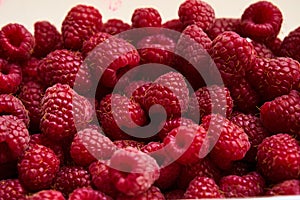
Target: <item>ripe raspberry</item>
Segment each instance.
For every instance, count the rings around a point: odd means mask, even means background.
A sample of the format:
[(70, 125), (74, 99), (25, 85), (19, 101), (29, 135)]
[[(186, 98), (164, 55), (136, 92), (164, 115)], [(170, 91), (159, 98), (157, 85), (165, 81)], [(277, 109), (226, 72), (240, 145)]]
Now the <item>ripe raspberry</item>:
[(32, 57), (30, 59), (25, 62), (23, 62), (21, 67), (22, 69), (22, 81), (23, 83), (29, 81), (40, 81), (40, 78), (38, 74), (38, 67), (40, 60), (36, 58)]
[(293, 90), (287, 95), (283, 95), (276, 98), (272, 101), (264, 103), (260, 110), (260, 117), (263, 124), (270, 132), (275, 133), (285, 133), (294, 134), (300, 136), (300, 117), (299, 119), (300, 113), (300, 94), (297, 90)]
[(273, 188), (267, 189), (267, 190), (265, 194), (267, 196), (271, 196), (288, 195), (300, 195), (300, 180), (296, 180), (294, 179), (292, 180), (287, 180), (277, 184), (273, 186), (271, 187)]
[(111, 37), (111, 35), (107, 33), (103, 32), (98, 32), (89, 38), (88, 40), (84, 41), (82, 49), (82, 54), (84, 58), (88, 56), (88, 53), (94, 49), (98, 45), (103, 42), (110, 37)]
[(195, 24), (205, 31), (209, 30), (212, 25), (214, 22), (215, 18), (215, 14), (213, 8), (207, 3), (203, 1), (199, 0), (187, 0), (181, 4), (178, 11), (179, 18), (182, 23), (186, 26), (193, 24)]
[[(184, 34), (184, 37), (190, 37), (193, 41), (199, 43), (203, 48), (207, 50), (211, 48), (212, 42), (211, 40), (203, 30), (198, 26), (194, 24), (188, 26), (183, 30), (182, 34)], [(189, 44), (184, 41), (183, 40), (183, 42), (179, 40), (177, 46), (177, 48), (182, 50), (187, 49)], [(182, 39), (184, 40), (184, 38)], [(183, 44), (183, 48), (182, 46)]]
[(72, 142), (70, 151), (71, 155), (72, 158), (77, 165), (82, 166), (87, 166), (91, 164), (93, 162), (100, 159), (108, 159), (113, 153), (115, 148), (114, 144), (110, 141), (110, 139), (106, 137), (96, 130), (88, 128), (80, 131), (76, 134)]
[(273, 58), (276, 56), (273, 53), (265, 44), (257, 42), (253, 40), (251, 42), (255, 50), (258, 57), (265, 58)]
[(53, 182), (53, 188), (63, 193), (63, 194), (67, 196), (76, 189), (78, 188), (91, 186), (91, 178), (89, 172), (83, 168), (78, 166), (64, 166), (59, 169), (59, 170)]
[(260, 1), (250, 5), (244, 12), (241, 17), (241, 30), (245, 36), (249, 37), (252, 39), (259, 41), (265, 41), (275, 39), (279, 32), (282, 24), (283, 18), (281, 11), (274, 5), (270, 2), (264, 1)]
[(1, 29), (0, 34), (0, 42), (1, 50), (0, 50), (5, 59), (13, 61), (21, 61), (28, 60), (31, 55), (32, 54), (35, 43), (34, 38), (32, 35), (23, 25), (15, 23), (11, 23), (6, 25)]
[(145, 97), (146, 93), (152, 84), (151, 82), (143, 84), (142, 84), (132, 92), (131, 99), (139, 104), (140, 104), (140, 105), (144, 110), (145, 108)]
[[(242, 176), (246, 175), (251, 172), (255, 169), (255, 166), (256, 162), (253, 163), (245, 161), (246, 159), (242, 160), (232, 162), (232, 163), (229, 169), (222, 172), (223, 177), (224, 176), (233, 175)], [(246, 155), (247, 157), (247, 154)]]
[(141, 142), (134, 140), (116, 140), (113, 142), (115, 146), (119, 149), (121, 148), (124, 149), (128, 147), (137, 148), (135, 149), (140, 150), (146, 145), (142, 142)]
[(185, 192), (184, 190), (176, 189), (174, 190), (169, 191), (164, 194), (166, 200), (182, 199), (183, 199), (184, 194)]
[(159, 167), (154, 159), (146, 154), (133, 148), (129, 147), (125, 149), (120, 149), (116, 151), (111, 158), (110, 170), (112, 181), (118, 190), (126, 195), (133, 196), (138, 195), (148, 190), (152, 185), (159, 177)]
[(91, 120), (92, 111), (92, 107), (88, 100), (82, 96), (79, 95), (67, 85), (55, 84), (54, 86), (50, 87), (46, 90), (45, 94), (41, 102), (42, 118), (40, 124), (41, 129), (42, 133), (46, 135), (50, 139), (55, 141), (59, 141), (73, 136), (76, 132), (76, 128), (80, 128), (85, 127), (87, 123)]
[(103, 193), (99, 191), (94, 190), (90, 188), (77, 188), (79, 189), (75, 189), (69, 196), (69, 200), (112, 200), (112, 198)]
[(208, 115), (202, 118), (202, 124), (205, 129), (208, 130), (207, 137), (211, 139), (211, 143), (214, 144), (212, 151), (211, 150), (210, 155), (213, 160), (220, 168), (224, 169), (228, 169), (232, 161), (239, 160), (243, 159), (250, 148), (250, 145), (247, 134), (245, 133), (243, 129), (236, 125), (232, 122), (220, 115), (216, 114), (211, 114), (213, 115)]
[(133, 28), (152, 27), (160, 27), (161, 25), (162, 20), (160, 15), (158, 11), (156, 9), (152, 8), (138, 8), (136, 9), (135, 9), (133, 14), (132, 15), (131, 19), (132, 25)]
[(14, 116), (10, 115), (2, 116), (0, 116), (0, 150), (1, 148), (0, 155), (0, 162), (1, 164), (9, 162), (16, 161), (24, 152), (28, 146), (30, 138), (29, 133), (26, 126), (23, 121)]
[(247, 78), (250, 83), (259, 94), (263, 100), (271, 100), (278, 96), (284, 95), (289, 93), (292, 89), (300, 89), (300, 65), (297, 61), (290, 58), (279, 57), (274, 59), (262, 58), (258, 58), (254, 64), (251, 67), (247, 74)]
[(21, 67), (15, 64), (9, 63), (5, 60), (0, 58), (0, 94), (5, 94), (16, 93), (16, 91), (17, 91), (22, 79), (22, 72)]
[(211, 28), (207, 31), (207, 35), (213, 40), (214, 39), (220, 34), (221, 34), (226, 31), (231, 31), (239, 33), (239, 31), (240, 19), (234, 18), (216, 18), (214, 23), (212, 24)]
[(28, 114), (30, 119), (30, 123), (29, 127), (31, 131), (38, 131), (39, 129), (41, 117), (41, 111), (40, 104), (43, 97), (44, 91), (44, 89), (42, 85), (37, 82), (31, 81), (24, 83), (22, 87), (18, 96), (23, 103), (23, 104), (28, 111)]
[(276, 39), (268, 41), (265, 42), (265, 45), (272, 51), (275, 56), (280, 56), (281, 45), (282, 43), (281, 39), (277, 37)]
[(146, 122), (146, 116), (142, 108), (136, 103), (132, 101), (126, 97), (118, 94), (109, 94), (103, 99), (101, 101), (96, 111), (98, 119), (105, 134), (109, 137), (115, 140), (122, 139), (130, 139), (132, 135), (128, 135), (123, 129), (122, 131), (120, 127), (124, 127), (126, 130), (131, 129), (132, 130), (138, 126), (143, 126)]
[(290, 57), (300, 62), (300, 52), (299, 54), (300, 48), (299, 49), (300, 39), (300, 27), (297, 28), (289, 33), (283, 40), (280, 46), (279, 54), (282, 56), (286, 57)]
[(5, 115), (13, 115), (22, 120), (28, 128), (29, 123), (29, 119), (28, 112), (21, 101), (16, 97), (10, 94), (0, 94), (0, 116)]
[(65, 18), (62, 23), (62, 34), (65, 47), (69, 49), (76, 50), (80, 50), (84, 41), (88, 39), (96, 33), (101, 31), (102, 25), (102, 16), (97, 9), (91, 6), (83, 5), (79, 4), (72, 8), (67, 14)]
[(31, 146), (27, 149), (22, 157), (19, 161), (18, 166), (18, 170), (19, 178), (21, 182), (28, 190), (35, 191), (46, 189), (50, 187), (55, 176), (59, 169), (60, 162), (56, 155), (51, 149), (41, 145), (36, 144)]
[(269, 136), (269, 134), (262, 124), (261, 119), (251, 114), (245, 114), (241, 113), (232, 117), (230, 120), (235, 124), (242, 128), (243, 128), (244, 131), (248, 136), (251, 146), (244, 159), (251, 162), (255, 162), (256, 160), (257, 151), (257, 147), (263, 140), (264, 139)]
[(246, 197), (252, 197), (259, 196), (263, 195), (265, 183), (263, 178), (259, 173), (255, 172), (252, 172), (248, 174), (243, 176), (231, 175), (222, 177), (219, 184), (220, 186), (220, 190), (224, 193), (225, 197), (229, 198)]
[(7, 200), (11, 199), (12, 200), (14, 199), (19, 200), (26, 200), (26, 191), (20, 183), (18, 179), (8, 179), (6, 180), (1, 180), (0, 183), (0, 199), (5, 200), (5, 199)]
[(36, 43), (34, 48), (33, 55), (34, 56), (38, 58), (44, 57), (49, 53), (55, 50), (64, 48), (63, 47), (63, 43), (61, 34), (57, 31), (56, 27), (49, 22), (47, 21), (39, 21), (34, 24), (34, 33), (35, 43)]
[(296, 139), (292, 138), (289, 134), (278, 134), (265, 138), (263, 141), (258, 147), (257, 159), (258, 167), (264, 177), (269, 180), (273, 182), (278, 182), (290, 179), (298, 179), (300, 176), (300, 147)]
[(103, 24), (102, 31), (109, 34), (114, 35), (118, 34), (125, 31), (129, 30), (132, 27), (127, 23), (126, 23), (119, 19), (110, 19), (105, 23)]
[(191, 181), (184, 195), (184, 198), (191, 199), (211, 198), (224, 198), (224, 197), (220, 190), (218, 186), (212, 178), (197, 176)]
[(132, 96), (134, 92), (138, 92), (136, 90), (139, 88), (144, 86), (145, 85), (150, 83), (149, 81), (139, 80), (135, 81), (131, 81), (124, 89), (124, 91), (120, 91), (121, 94), (123, 92), (125, 96), (129, 98), (133, 98)]
[(40, 191), (28, 197), (28, 200), (65, 200), (65, 199), (62, 193), (58, 191), (54, 190), (43, 190), (41, 191)]
[(138, 195), (134, 196), (127, 196), (121, 193), (117, 196), (117, 200), (139, 200), (150, 199), (161, 200), (165, 200), (165, 199), (164, 195), (163, 195), (158, 187), (152, 186), (146, 191)]
[(169, 20), (162, 24), (162, 27), (165, 28), (173, 30), (178, 32), (182, 32), (184, 30), (184, 26), (179, 19), (172, 19), (170, 20)]

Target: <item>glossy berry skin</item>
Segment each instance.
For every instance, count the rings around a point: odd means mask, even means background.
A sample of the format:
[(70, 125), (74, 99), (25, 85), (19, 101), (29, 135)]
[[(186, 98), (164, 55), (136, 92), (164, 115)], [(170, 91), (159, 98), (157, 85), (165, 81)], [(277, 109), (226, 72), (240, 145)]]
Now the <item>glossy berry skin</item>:
[(239, 31), (240, 19), (234, 18), (216, 18), (213, 24), (209, 30), (207, 32), (208, 35), (212, 40), (216, 38), (219, 34), (221, 34), (226, 31), (231, 31), (239, 33)]
[(76, 50), (80, 50), (84, 41), (88, 39), (94, 34), (101, 31), (102, 25), (102, 16), (96, 8), (90, 6), (79, 4), (72, 8), (67, 14), (65, 18), (62, 23), (62, 28), (61, 30), (63, 38), (64, 46), (69, 49)]
[(84, 41), (82, 49), (82, 54), (84, 58), (88, 56), (89, 52), (93, 50), (95, 48), (101, 43), (103, 42), (110, 37), (111, 37), (111, 35), (107, 33), (103, 32), (98, 32), (89, 38), (88, 40)]
[(265, 103), (261, 106), (260, 111), (260, 116), (262, 123), (270, 132), (275, 133), (288, 133), (292, 135), (300, 135), (300, 125), (299, 121), (300, 111), (299, 107), (300, 101), (300, 94), (297, 90), (292, 90), (289, 94), (280, 96), (271, 101)]
[(101, 192), (96, 190), (94, 190), (91, 188), (77, 188), (79, 189), (75, 189), (69, 196), (69, 200), (91, 200), (89, 199), (98, 200), (112, 200), (112, 198)]
[(127, 23), (126, 23), (119, 19), (110, 19), (105, 23), (103, 24), (102, 31), (109, 34), (114, 35), (118, 34), (125, 31), (129, 30), (132, 27)]
[(40, 78), (38, 74), (38, 67), (40, 60), (34, 57), (31, 57), (30, 59), (25, 62), (22, 62), (21, 66), (22, 70), (22, 81), (23, 83), (29, 81), (40, 81)]
[(265, 194), (267, 196), (271, 196), (288, 195), (300, 195), (300, 180), (293, 179), (291, 180), (287, 180), (280, 183), (274, 185), (270, 188), (268, 188)]
[(61, 192), (54, 190), (42, 190), (38, 192), (33, 194), (27, 198), (30, 200), (65, 200), (65, 198)]
[(267, 58), (274, 58), (275, 56), (272, 51), (272, 50), (268, 48), (265, 44), (252, 40), (251, 42), (254, 47), (255, 50), (258, 57)]
[(21, 61), (28, 60), (32, 54), (35, 43), (34, 38), (32, 35), (23, 25), (15, 23), (10, 23), (4, 26), (3, 26), (0, 32), (0, 40), (1, 52), (3, 55), (5, 59), (12, 61)]
[(182, 32), (184, 30), (184, 26), (179, 19), (172, 19), (170, 20), (169, 20), (162, 24), (162, 27), (165, 28), (173, 30), (178, 32)]
[(185, 0), (180, 6), (178, 11), (178, 15), (181, 22), (186, 26), (193, 24), (195, 24), (201, 28), (205, 31), (207, 31), (212, 25), (215, 19), (215, 13), (212, 7), (207, 3), (203, 1), (199, 0)]
[(133, 14), (132, 15), (131, 19), (132, 25), (133, 28), (152, 27), (160, 27), (161, 25), (161, 21), (162, 21), (161, 17), (159, 13), (156, 9), (152, 8), (139, 8), (135, 9)]
[(211, 198), (224, 198), (223, 194), (220, 191), (218, 186), (212, 178), (197, 176), (191, 181), (184, 195), (184, 198), (191, 199)]
[(23, 187), (18, 179), (7, 179), (5, 180), (1, 180), (0, 183), (0, 199), (8, 199), (25, 200), (26, 198), (26, 194), (27, 192)]
[(16, 64), (10, 63), (3, 59), (0, 59), (0, 94), (5, 94), (16, 93), (22, 80), (22, 71), (21, 67)]
[(58, 158), (55, 154), (51, 149), (41, 145), (36, 144), (36, 145), (31, 146), (27, 149), (22, 157), (18, 163), (18, 170), (19, 178), (21, 182), (28, 190), (32, 191), (36, 191), (44, 189), (48, 189), (51, 185), (54, 178), (59, 169), (60, 162)]
[(124, 149), (128, 147), (137, 148), (135, 149), (140, 150), (146, 145), (142, 142), (141, 142), (134, 140), (117, 140), (113, 141), (114, 145), (119, 149), (121, 148)]
[(258, 146), (257, 161), (258, 165), (257, 167), (264, 177), (269, 181), (277, 183), (286, 180), (299, 178), (300, 174), (300, 147), (296, 139), (292, 138), (291, 136), (287, 134), (280, 133), (275, 135), (265, 138), (262, 143)]
[(121, 193), (118, 195), (116, 199), (119, 200), (139, 200), (150, 199), (161, 200), (165, 200), (165, 199), (164, 195), (163, 195), (158, 187), (152, 186), (146, 191), (145, 192), (140, 194), (136, 196), (128, 196), (124, 195)]
[(300, 39), (300, 27), (297, 27), (296, 29), (292, 31), (285, 37), (280, 45), (279, 54), (282, 56), (286, 57), (290, 57), (300, 62), (300, 52), (299, 54), (300, 48), (299, 49)]

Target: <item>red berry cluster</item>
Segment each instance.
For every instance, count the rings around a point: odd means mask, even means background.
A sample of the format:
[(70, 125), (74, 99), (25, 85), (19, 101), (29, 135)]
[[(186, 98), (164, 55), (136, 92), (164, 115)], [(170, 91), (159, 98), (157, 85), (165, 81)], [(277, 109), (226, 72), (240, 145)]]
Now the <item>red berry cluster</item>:
[[(246, 8), (240, 18), (216, 18), (213, 7), (201, 0), (185, 0), (178, 9), (178, 18), (164, 22), (156, 8), (138, 8), (133, 12), (130, 24), (118, 19), (110, 19), (103, 24), (101, 13), (94, 6), (78, 5), (70, 9), (62, 23), (61, 32), (48, 21), (35, 22), (33, 35), (22, 24), (12, 23), (3, 26), (0, 31), (0, 199), (60, 200), (165, 199), (227, 198), (284, 195), (300, 195), (300, 27), (292, 31), (281, 41), (278, 37), (283, 19), (280, 9), (271, 2), (259, 1)], [(145, 70), (138, 71), (139, 66), (143, 66)]]

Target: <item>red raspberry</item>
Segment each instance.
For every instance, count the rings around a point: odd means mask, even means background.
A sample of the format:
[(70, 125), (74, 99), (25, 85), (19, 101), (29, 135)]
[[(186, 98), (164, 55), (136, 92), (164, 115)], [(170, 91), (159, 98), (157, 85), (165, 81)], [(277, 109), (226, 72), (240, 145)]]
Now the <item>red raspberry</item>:
[(275, 39), (279, 32), (282, 24), (283, 18), (281, 11), (274, 5), (270, 2), (264, 1), (260, 1), (250, 5), (244, 12), (241, 17), (241, 29), (244, 34), (252, 39), (259, 41), (265, 41)]
[(219, 184), (220, 186), (220, 191), (221, 189), (223, 193), (224, 192), (225, 197), (229, 198), (246, 197), (252, 197), (259, 196), (263, 195), (265, 183), (263, 177), (258, 173), (256, 172), (252, 172), (248, 174), (243, 176), (231, 175), (222, 177)]
[(72, 159), (74, 160), (77, 165), (82, 166), (87, 166), (91, 164), (93, 162), (100, 159), (105, 159), (110, 158), (110, 157), (113, 153), (115, 148), (114, 144), (110, 141), (110, 139), (104, 136), (99, 132), (97, 130), (91, 129), (88, 128), (80, 131), (76, 134), (72, 142), (70, 151)]
[(18, 179), (9, 179), (5, 180), (1, 180), (0, 183), (0, 199), (5, 200), (10, 200), (8, 199), (14, 200), (12, 199), (19, 200), (26, 200), (26, 191), (20, 183)]
[(220, 168), (224, 169), (228, 169), (232, 161), (239, 160), (243, 159), (250, 148), (250, 145), (247, 134), (245, 133), (243, 129), (236, 125), (232, 122), (220, 115), (217, 114), (208, 115), (202, 118), (202, 123), (203, 127), (208, 131), (208, 136), (211, 140), (211, 143), (214, 144), (212, 151), (211, 150), (210, 155), (213, 160)]
[(159, 167), (154, 159), (146, 154), (133, 148), (129, 147), (125, 149), (120, 149), (116, 151), (111, 158), (110, 169), (112, 181), (118, 190), (126, 195), (133, 196), (138, 195), (148, 190), (152, 185), (159, 177)]
[(122, 92), (123, 92), (125, 96), (129, 98), (133, 98), (132, 96), (134, 92), (138, 92), (136, 90), (139, 88), (144, 86), (145, 85), (150, 83), (150, 82), (142, 80), (139, 80), (135, 81), (131, 81), (124, 89), (124, 91), (119, 91)]
[(263, 58), (257, 59), (255, 63), (251, 67), (247, 74), (247, 78), (250, 83), (259, 94), (263, 100), (271, 100), (278, 96), (284, 95), (289, 93), (291, 89), (299, 89), (300, 79), (300, 64), (295, 60), (288, 58), (279, 57), (273, 59)]
[(68, 12), (66, 17), (65, 18), (62, 23), (62, 34), (65, 47), (71, 49), (76, 50), (80, 50), (82, 47), (83, 42), (88, 39), (93, 35), (98, 32), (101, 31), (102, 25), (102, 16), (97, 9), (91, 6), (83, 5), (79, 4), (74, 7)]
[(116, 140), (113, 142), (115, 146), (119, 149), (121, 148), (124, 149), (128, 147), (137, 148), (135, 149), (140, 150), (146, 145), (142, 142), (140, 142), (133, 140)]
[(40, 58), (40, 57), (44, 57), (49, 53), (55, 50), (64, 48), (63, 47), (63, 43), (61, 34), (59, 33), (54, 25), (47, 21), (39, 21), (34, 24), (34, 31), (35, 45), (33, 53), (33, 56)]
[(18, 166), (18, 170), (19, 178), (22, 184), (27, 188), (32, 191), (36, 191), (49, 188), (59, 169), (60, 162), (58, 158), (55, 154), (51, 149), (41, 145), (36, 144), (31, 146), (27, 149), (22, 157), (19, 161)]
[(230, 120), (235, 124), (242, 128), (243, 128), (244, 131), (248, 136), (251, 146), (245, 157), (246, 160), (251, 162), (255, 162), (256, 160), (257, 151), (257, 147), (263, 140), (264, 139), (269, 136), (269, 134), (262, 124), (261, 119), (251, 114), (245, 114), (241, 113), (232, 117)]
[(90, 188), (77, 188), (79, 189), (75, 189), (69, 196), (69, 200), (112, 200), (112, 198), (103, 193), (99, 191), (94, 190)]
[(152, 8), (138, 8), (136, 9), (135, 9), (133, 14), (132, 15), (131, 19), (132, 25), (133, 28), (152, 27), (160, 27), (161, 25), (162, 20), (160, 15), (158, 11), (156, 9)]
[(32, 57), (30, 59), (25, 62), (23, 62), (21, 67), (22, 69), (22, 81), (23, 83), (29, 81), (40, 81), (40, 78), (38, 74), (38, 67), (40, 60), (36, 58)]
[(13, 115), (22, 120), (28, 128), (29, 123), (29, 119), (28, 112), (24, 106), (21, 100), (20, 100), (16, 97), (10, 94), (0, 94), (0, 116), (5, 115)]
[(255, 50), (258, 57), (265, 58), (275, 58), (275, 56), (271, 50), (271, 49), (268, 48), (265, 44), (257, 42), (253, 40), (251, 42)]
[(161, 200), (165, 200), (165, 199), (164, 195), (163, 195), (158, 187), (152, 186), (146, 191), (138, 195), (134, 196), (127, 196), (121, 193), (117, 196), (117, 200), (139, 200), (150, 199)]
[(0, 34), (0, 42), (1, 50), (2, 54), (7, 60), (18, 61), (28, 60), (32, 54), (35, 43), (34, 38), (32, 35), (23, 25), (15, 23), (11, 23), (6, 25), (1, 29)]
[(22, 78), (22, 72), (21, 67), (15, 64), (9, 63), (5, 60), (0, 58), (0, 94), (5, 94), (16, 93), (21, 82)]
[(268, 188), (265, 194), (267, 196), (271, 196), (288, 195), (300, 195), (300, 180), (296, 180), (295, 179), (291, 180), (287, 180), (277, 184), (273, 186), (269, 189)]
[(101, 101), (97, 109), (97, 117), (101, 124), (102, 129), (107, 136), (115, 140), (122, 139), (130, 139), (132, 135), (128, 135), (125, 131), (120, 129), (121, 126), (129, 130), (131, 134), (132, 130), (138, 126), (143, 126), (146, 122), (146, 116), (144, 112), (140, 106), (126, 97), (118, 94), (109, 94), (103, 99)]
[(191, 199), (211, 198), (224, 198), (224, 197), (220, 190), (218, 186), (213, 179), (206, 177), (197, 176), (191, 181), (184, 195), (184, 198)]
[(297, 27), (297, 28), (289, 33), (283, 40), (280, 46), (279, 53), (281, 56), (290, 57), (300, 62), (300, 54), (299, 52), (300, 50), (299, 46), (300, 42), (300, 27)]
[[(246, 159), (232, 162), (231, 167), (227, 170), (223, 171), (223, 176), (230, 175), (244, 176), (245, 175), (249, 173), (255, 169), (255, 164), (257, 163), (252, 163), (245, 161), (244, 160)], [(246, 155), (247, 157), (247, 154)]]
[(42, 133), (46, 135), (50, 139), (55, 141), (59, 141), (73, 136), (76, 132), (76, 128), (81, 128), (85, 126), (91, 119), (92, 111), (92, 107), (88, 100), (82, 96), (79, 95), (67, 85), (55, 84), (54, 86), (50, 87), (46, 90), (45, 94), (41, 102), (42, 118), (40, 124), (41, 129)]
[(149, 83), (141, 84), (140, 86), (133, 91), (131, 97), (129, 98), (133, 99), (133, 101), (137, 102), (144, 110), (145, 108), (145, 97), (146, 93), (152, 84), (151, 82)]
[(300, 94), (297, 90), (292, 90), (288, 95), (284, 95), (276, 98), (272, 101), (264, 103), (260, 110), (260, 117), (263, 124), (270, 132), (275, 133), (284, 133), (295, 134), (300, 136), (300, 108), (299, 110), (300, 102)]
[(30, 140), (29, 133), (26, 126), (23, 121), (14, 116), (10, 115), (2, 116), (0, 116), (0, 150), (1, 148), (0, 155), (0, 164), (5, 163), (13, 161), (17, 161), (17, 160), (24, 152), (27, 148)]
[(292, 138), (289, 134), (278, 134), (265, 138), (263, 141), (258, 147), (257, 159), (258, 167), (264, 177), (269, 180), (273, 182), (278, 182), (290, 179), (298, 179), (300, 176), (300, 147), (296, 139)]
[(211, 178), (217, 182), (218, 182), (221, 177), (221, 173), (220, 171), (209, 158), (210, 157), (205, 157), (205, 158), (201, 160), (201, 161), (194, 164), (190, 165), (183, 166), (177, 182), (178, 187), (182, 189), (186, 189), (191, 181), (197, 176), (206, 177), (207, 177)]
[(176, 189), (174, 190), (169, 191), (164, 194), (166, 200), (182, 199), (183, 199), (184, 194), (185, 192), (184, 190)]
[(165, 28), (173, 30), (178, 32), (182, 32), (184, 30), (184, 26), (179, 19), (172, 19), (170, 20), (169, 20), (162, 24), (162, 27)]
[(82, 54), (84, 58), (88, 56), (89, 52), (91, 51), (101, 43), (103, 42), (110, 37), (111, 37), (111, 35), (107, 33), (103, 32), (98, 32), (89, 38), (88, 40), (84, 41), (82, 49)]
[(216, 18), (214, 23), (213, 23), (211, 27), (207, 32), (208, 35), (212, 40), (216, 38), (219, 34), (221, 34), (226, 31), (231, 31), (236, 32), (238, 33), (239, 31), (240, 19), (234, 18)]
[(65, 199), (62, 193), (58, 191), (54, 190), (43, 190), (41, 191), (40, 191), (28, 197), (28, 200), (65, 200)]
[(39, 130), (40, 122), (42, 116), (41, 115), (41, 111), (40, 104), (43, 97), (44, 91), (44, 89), (42, 85), (37, 82), (31, 81), (24, 83), (20, 91), (19, 95), (18, 95), (23, 104), (28, 111), (28, 113), (30, 120), (30, 127), (29, 125), (30, 130), (37, 131)]
[(280, 51), (282, 42), (280, 38), (277, 37), (276, 39), (270, 41), (266, 41), (265, 44), (273, 53), (275, 56), (279, 56), (280, 55)]
[(119, 19), (110, 19), (105, 23), (103, 24), (102, 31), (109, 34), (114, 35), (118, 34), (125, 31), (129, 30), (132, 27), (127, 23), (126, 23)]
[(215, 14), (213, 8), (207, 3), (203, 1), (199, 0), (187, 0), (181, 4), (178, 11), (179, 18), (182, 23), (186, 26), (193, 24), (195, 24), (201, 28), (205, 31), (209, 30), (212, 25), (214, 22), (215, 18)]
[(56, 190), (60, 191), (65, 195), (67, 196), (75, 190), (75, 189), (83, 187), (90, 187), (91, 185), (91, 178), (89, 172), (83, 168), (78, 166), (64, 166), (59, 169), (59, 170), (53, 182), (53, 188)]

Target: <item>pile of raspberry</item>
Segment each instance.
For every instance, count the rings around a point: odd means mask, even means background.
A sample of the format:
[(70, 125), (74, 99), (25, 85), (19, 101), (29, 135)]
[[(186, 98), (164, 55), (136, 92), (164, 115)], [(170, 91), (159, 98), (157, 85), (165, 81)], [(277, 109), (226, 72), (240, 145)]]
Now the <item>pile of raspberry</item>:
[[(253, 197), (287, 195), (300, 195), (300, 27), (292, 31), (282, 40), (278, 36), (284, 18), (279, 8), (271, 2), (259, 1), (248, 6), (240, 18), (216, 18), (214, 10), (209, 4), (201, 0), (184, 0), (178, 9), (178, 18), (164, 22), (156, 8), (138, 8), (134, 10), (129, 24), (119, 19), (113, 19), (103, 22), (101, 13), (97, 8), (86, 5), (77, 5), (71, 8), (63, 20), (60, 31), (49, 21), (39, 21), (34, 24), (34, 33), (30, 33), (23, 25), (11, 22), (0, 29), (0, 199), (49, 200), (106, 200), (183, 199)], [(144, 65), (144, 73), (132, 72)], [(141, 33), (132, 35), (136, 29)]]

